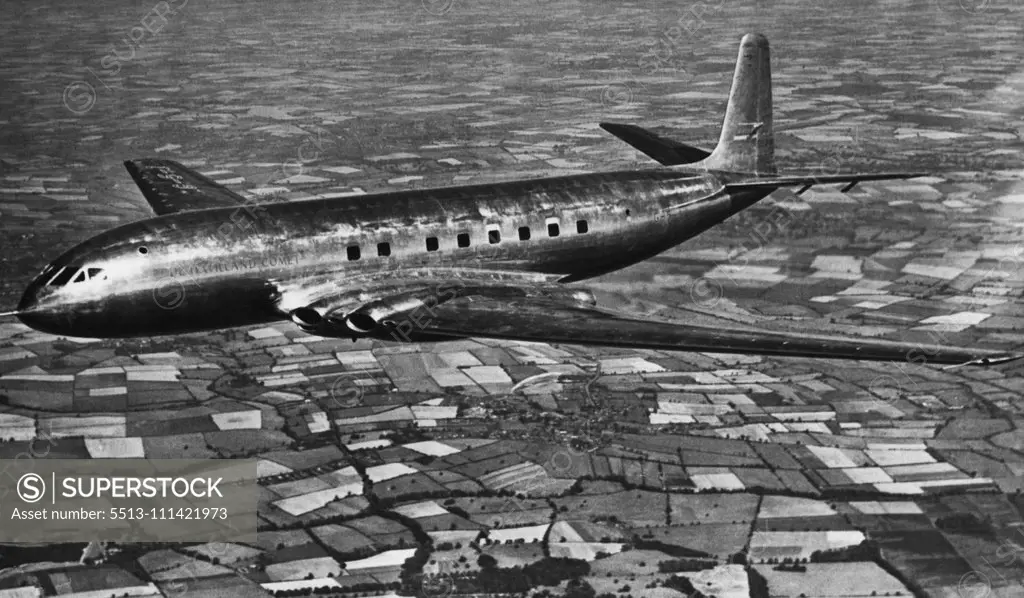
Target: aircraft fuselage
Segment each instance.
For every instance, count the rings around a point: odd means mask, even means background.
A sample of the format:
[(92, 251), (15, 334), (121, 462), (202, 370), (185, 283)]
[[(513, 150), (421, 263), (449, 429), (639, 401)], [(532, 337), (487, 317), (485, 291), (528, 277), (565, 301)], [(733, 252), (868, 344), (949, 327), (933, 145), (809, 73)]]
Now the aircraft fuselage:
[(176, 334), (275, 321), (304, 306), (301, 295), (281, 292), (292, 287), (314, 288), (318, 283), (371, 296), (413, 271), (489, 280), (509, 277), (528, 282), (569, 282), (592, 277), (642, 261), (692, 237), (763, 198), (768, 190), (728, 195), (719, 175), (672, 169), (591, 174), (284, 203), (254, 204), (170, 214), (127, 224), (101, 234), (73, 248), (44, 269), (27, 290), (19, 308), (19, 318), (37, 329), (68, 336), (122, 337)]

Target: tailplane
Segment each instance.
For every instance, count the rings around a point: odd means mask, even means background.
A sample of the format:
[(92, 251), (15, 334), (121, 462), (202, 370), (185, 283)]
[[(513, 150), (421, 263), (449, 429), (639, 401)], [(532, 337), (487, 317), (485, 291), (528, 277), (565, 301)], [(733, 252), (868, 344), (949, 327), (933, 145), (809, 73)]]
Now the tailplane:
[(601, 123), (602, 127), (666, 166), (679, 166), (689, 171), (708, 171), (743, 175), (726, 177), (726, 191), (770, 193), (780, 187), (798, 187), (798, 195), (819, 184), (843, 183), (842, 192), (849, 192), (858, 182), (921, 177), (924, 173), (902, 172), (827, 174), (810, 173), (779, 177), (774, 157), (774, 137), (772, 117), (772, 87), (769, 42), (762, 34), (750, 33), (742, 38), (725, 117), (718, 144), (712, 152), (658, 136), (635, 125)]
[(692, 165), (702, 169), (752, 174), (760, 176), (777, 174), (774, 156), (774, 140), (772, 120), (772, 92), (769, 42), (762, 34), (747, 34), (742, 39), (725, 117), (718, 145), (707, 158)]

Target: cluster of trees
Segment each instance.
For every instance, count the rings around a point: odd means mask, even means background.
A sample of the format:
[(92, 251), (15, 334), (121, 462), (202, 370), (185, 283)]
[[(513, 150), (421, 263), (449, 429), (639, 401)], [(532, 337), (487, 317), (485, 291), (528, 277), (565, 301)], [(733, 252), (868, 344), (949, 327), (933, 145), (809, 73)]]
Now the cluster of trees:
[(413, 555), (402, 564), (400, 576), (401, 582), (401, 587), (404, 588), (406, 594), (416, 595), (420, 587), (420, 583), (424, 566), (426, 565), (430, 558), (432, 548), (429, 543), (425, 543), (419, 545)]
[[(518, 538), (514, 539), (507, 539), (502, 543), (505, 545), (514, 545), (518, 547), (527, 543), (526, 538)], [(484, 537), (486, 538), (481, 539), (480, 544), (484, 546), (495, 545), (501, 545), (502, 542)], [(541, 541), (539, 538), (532, 538), (529, 543), (535, 544)], [(561, 538), (560, 542), (565, 542), (566, 538)]]
[(383, 438), (392, 440), (394, 444), (399, 445), (428, 440), (432, 439), (417, 426), (405, 426), (394, 430), (387, 434), (383, 435)]
[(802, 573), (807, 571), (806, 565), (787, 558), (785, 560), (790, 562), (783, 562), (772, 568), (779, 571), (800, 572)]
[(704, 570), (711, 569), (717, 566), (717, 561), (689, 559), (673, 559), (659, 562), (658, 567), (659, 572), (664, 573), (691, 572), (698, 572)]
[(991, 518), (987, 516), (980, 517), (976, 514), (968, 512), (958, 512), (946, 516), (940, 517), (935, 521), (936, 527), (944, 531), (956, 533), (987, 536), (993, 534), (994, 530), (991, 523)]
[[(580, 579), (590, 573), (590, 566), (586, 561), (568, 558), (554, 558), (548, 557), (522, 567), (498, 568), (496, 560), (489, 555), (481, 555), (478, 562), (481, 568), (472, 584), (476, 587), (471, 591), (487, 593), (524, 593), (539, 586), (555, 586), (566, 580)], [(586, 592), (585, 588), (581, 587), (579, 592)]]
[(681, 592), (688, 598), (707, 598), (704, 594), (698, 591), (688, 578), (676, 575), (673, 575), (672, 577), (665, 581), (664, 586)]
[(462, 548), (462, 543), (460, 542), (453, 543), (449, 542), (440, 542), (434, 546), (434, 550), (439, 551), (445, 551), (458, 550)]
[(401, 502), (425, 500), (439, 498), (446, 498), (455, 494), (452, 490), (443, 488), (441, 489), (426, 489), (413, 492), (406, 490), (394, 496), (383, 497), (375, 495), (375, 507), (382, 511), (390, 509), (396, 504)]
[(810, 562), (815, 563), (828, 563), (862, 561), (876, 561), (881, 560), (880, 551), (877, 542), (870, 540), (864, 540), (860, 544), (844, 548), (822, 551), (814, 551), (810, 557)]
[[(590, 584), (584, 580), (573, 578), (567, 585), (566, 592), (559, 598), (620, 598), (611, 593), (604, 593), (596, 596), (596, 592)], [(535, 598), (555, 598), (559, 595), (554, 594), (550, 591), (545, 589), (532, 595)]]
[(343, 589), (336, 587), (326, 586), (299, 588), (287, 590), (276, 590), (271, 593), (276, 598), (291, 598), (301, 596), (326, 595), (338, 593), (342, 591), (350, 594), (367, 593), (381, 593), (389, 589), (395, 591), (399, 590), (402, 586), (398, 581), (390, 584), (372, 583), (362, 583), (349, 586)]
[[(451, 592), (457, 594), (516, 594), (525, 595), (539, 586), (555, 586), (566, 580), (578, 580), (590, 573), (590, 566), (586, 561), (575, 559), (546, 557), (541, 560), (523, 567), (499, 568), (496, 560), (492, 555), (483, 554), (476, 560), (481, 569), (475, 573), (468, 571), (449, 575), (447, 583), (451, 584)], [(593, 590), (586, 582), (574, 583), (570, 582), (570, 589), (575, 588), (573, 596), (594, 598)], [(549, 590), (542, 590), (534, 596), (551, 595)], [(429, 578), (421, 575), (421, 582), (426, 583)], [(408, 586), (402, 586), (406, 589), (415, 589)], [(459, 561), (466, 561), (463, 556)]]

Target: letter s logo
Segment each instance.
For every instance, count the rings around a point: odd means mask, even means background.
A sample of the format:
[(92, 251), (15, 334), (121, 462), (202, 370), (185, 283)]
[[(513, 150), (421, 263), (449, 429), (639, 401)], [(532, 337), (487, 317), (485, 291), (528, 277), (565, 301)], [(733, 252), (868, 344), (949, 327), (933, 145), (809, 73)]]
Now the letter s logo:
[(45, 493), (45, 483), (40, 475), (33, 473), (25, 473), (19, 480), (17, 486), (17, 491), (19, 496), (24, 502), (31, 503), (37, 502), (42, 499)]
[(155, 303), (161, 308), (165, 310), (172, 310), (178, 308), (185, 302), (185, 290), (184, 286), (177, 278), (171, 277), (164, 277), (159, 282), (158, 286), (153, 289), (153, 298)]

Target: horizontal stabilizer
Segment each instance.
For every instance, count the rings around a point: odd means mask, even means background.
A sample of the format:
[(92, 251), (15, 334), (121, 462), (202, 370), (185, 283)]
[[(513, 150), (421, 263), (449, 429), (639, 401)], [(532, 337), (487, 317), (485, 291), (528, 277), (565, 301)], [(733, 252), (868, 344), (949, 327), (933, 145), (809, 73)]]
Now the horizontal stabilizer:
[(616, 136), (661, 164), (667, 166), (690, 164), (704, 159), (709, 156), (712, 152), (661, 137), (636, 125), (609, 123), (601, 123), (600, 125), (603, 129)]
[(911, 173), (891, 172), (889, 173), (856, 174), (822, 175), (794, 175), (775, 177), (761, 177), (754, 179), (731, 182), (725, 185), (726, 191), (739, 191), (772, 189), (797, 186), (802, 187), (798, 194), (802, 193), (812, 186), (821, 184), (838, 183), (847, 183), (842, 189), (843, 193), (850, 190), (858, 183), (864, 181), (907, 179), (926, 176), (926, 173)]
[(213, 208), (238, 206), (246, 203), (246, 199), (212, 180), (174, 161), (161, 159), (140, 159), (123, 162), (126, 168), (157, 215), (163, 215), (178, 212)]

